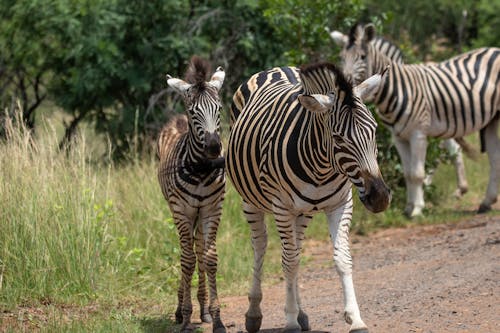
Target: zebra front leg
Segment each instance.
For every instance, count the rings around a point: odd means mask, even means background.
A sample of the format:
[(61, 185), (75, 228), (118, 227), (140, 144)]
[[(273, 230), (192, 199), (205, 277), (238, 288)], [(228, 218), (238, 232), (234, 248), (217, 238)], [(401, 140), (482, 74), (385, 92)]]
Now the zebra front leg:
[(213, 322), (212, 326), (213, 333), (226, 333), (226, 330), (220, 316), (220, 304), (218, 298), (216, 280), (218, 261), (216, 242), (217, 233), (222, 209), (222, 196), (218, 202), (203, 208), (200, 212), (200, 220), (203, 221), (203, 232), (205, 240), (205, 246), (203, 260), (204, 265), (207, 273), (210, 293), (210, 298), (209, 311)]
[[(296, 225), (296, 236), (299, 250), (299, 254), (302, 250), (302, 243), (305, 237), (304, 232), (308, 224), (312, 218), (312, 216), (306, 215), (302, 215), (297, 218)], [(303, 332), (304, 331), (309, 331), (310, 329), (309, 319), (307, 315), (303, 310), (301, 304), (299, 291), (298, 284), (298, 277), (296, 280), (296, 287), (297, 303), (299, 308), (299, 312), (297, 320)]]
[(181, 315), (182, 313), (181, 333), (191, 333), (194, 329), (191, 323), (192, 308), (191, 295), (191, 283), (196, 264), (196, 256), (194, 252), (193, 245), (194, 234), (192, 220), (174, 213), (174, 219), (179, 233), (181, 252), (181, 270), (182, 274), (181, 279), (181, 285), (183, 289), (182, 298)]
[(245, 315), (245, 324), (246, 330), (250, 333), (254, 333), (260, 330), (262, 322), (262, 314), (260, 306), (262, 299), (262, 295), (261, 282), (264, 257), (267, 247), (267, 230), (264, 218), (264, 213), (251, 205), (244, 202), (243, 205), (244, 213), (251, 229), (251, 240), (254, 253), (253, 276), (252, 283), (248, 298), (249, 298), (249, 307)]
[(486, 153), (487, 151), (490, 167), (490, 176), (485, 198), (483, 200), (478, 210), (478, 213), (483, 213), (491, 210), (491, 205), (497, 201), (498, 189), (500, 178), (500, 141), (498, 135), (498, 128), (500, 120), (500, 114), (496, 114), (498, 115), (489, 123), (485, 129), (485, 137)]
[(409, 181), (407, 190), (411, 193), (410, 195), (413, 199), (413, 208), (408, 216), (411, 217), (422, 215), (422, 211), (425, 206), (423, 184), (425, 176), (425, 162), (427, 146), (427, 137), (421, 130), (415, 130), (411, 135), (410, 143), (411, 157), (411, 162), (409, 168)]
[(179, 283), (178, 294), (178, 303), (175, 314), (176, 323), (179, 324), (183, 323), (182, 306), (183, 302), (184, 286), (182, 277), (182, 275)]
[(204, 255), (205, 247), (203, 225), (198, 219), (196, 232), (194, 236), (195, 242), (195, 250), (197, 259), (198, 271), (198, 290), (197, 297), (200, 307), (200, 318), (202, 322), (208, 323), (212, 323), (212, 318), (209, 311), (208, 304), (208, 298), (206, 282), (206, 273), (205, 262), (203, 257)]
[(410, 177), (411, 161), (411, 150), (410, 145), (408, 141), (397, 136), (393, 135), (393, 139), (397, 150), (400, 157), (404, 176), (405, 180), (406, 190), (406, 198), (407, 196), (406, 205), (404, 210), (405, 216), (410, 216), (413, 211), (414, 207), (414, 195), (415, 195), (414, 191), (410, 191), (411, 183)]
[(448, 151), (453, 160), (455, 168), (457, 181), (457, 189), (454, 193), (455, 197), (459, 198), (468, 191), (468, 183), (466, 177), (465, 171), (465, 167), (463, 159), (462, 149), (458, 143), (453, 139), (448, 139), (443, 142), (444, 146)]
[(297, 291), (298, 289), (297, 282), (297, 278), (300, 259), (300, 253), (299, 242), (297, 238), (296, 216), (291, 216), (286, 210), (275, 207), (274, 212), (275, 221), (281, 241), (282, 251), (282, 267), (286, 283), (286, 302), (285, 307), (286, 325), (283, 332), (288, 333), (300, 333), (302, 329), (298, 321), (299, 311), (299, 303)]
[(352, 193), (348, 201), (342, 206), (327, 215), (330, 234), (334, 249), (334, 260), (337, 271), (340, 277), (343, 289), (344, 299), (344, 317), (346, 322), (351, 325), (349, 332), (368, 332), (367, 326), (361, 318), (358, 304), (356, 298), (352, 276), (352, 260), (349, 247), (349, 230), (351, 222), (353, 206), (352, 205)]

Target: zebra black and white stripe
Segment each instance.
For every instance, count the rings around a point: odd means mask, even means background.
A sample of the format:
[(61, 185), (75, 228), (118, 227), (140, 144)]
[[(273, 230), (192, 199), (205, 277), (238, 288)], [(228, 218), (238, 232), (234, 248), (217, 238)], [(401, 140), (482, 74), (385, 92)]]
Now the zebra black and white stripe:
[[(458, 142), (452, 138), (442, 140), (442, 145), (449, 153), (452, 157), (456, 173), (457, 188), (453, 196), (460, 197), (468, 191), (468, 184), (465, 172), (465, 166), (462, 154), (462, 147), (469, 156), (474, 156), (475, 152), (473, 148), (462, 138), (457, 138)], [(376, 51), (383, 54), (389, 58), (392, 62), (400, 65), (404, 64), (404, 55), (400, 48), (395, 44), (386, 38), (380, 36), (376, 36), (370, 41)], [(330, 32), (328, 28), (327, 30), (331, 37), (336, 44), (342, 47), (346, 46), (349, 41), (349, 36), (337, 31)], [(433, 175), (435, 170), (430, 169), (427, 173), (424, 183), (427, 185), (431, 184)]]
[(326, 212), (334, 248), (334, 260), (342, 282), (345, 299), (345, 317), (352, 330), (367, 328), (361, 319), (352, 281), (352, 264), (349, 248), (348, 233), (353, 209), (351, 188), (353, 184), (357, 187), (361, 200), (369, 210), (376, 212), (386, 209), (390, 200), (390, 192), (384, 183), (378, 167), (375, 135), (377, 123), (359, 97), (364, 97), (377, 89), (381, 79), (380, 74), (353, 89), (338, 69), (330, 63), (308, 65), (300, 69), (289, 67), (275, 68), (255, 74), (238, 88), (233, 97), (232, 116), (233, 121), (228, 146), (226, 166), (228, 175), (243, 199), (244, 213), (250, 225), (254, 255), (254, 269), (252, 286), (249, 295), (250, 304), (246, 316), (246, 330), (253, 333), (260, 329), (262, 318), (260, 303), (262, 299), (261, 283), (263, 259), (267, 245), (267, 233), (263, 213), (273, 213), (282, 244), (282, 263), (287, 289), (285, 312), (287, 321), (285, 331), (309, 330), (308, 318), (302, 308), (298, 293), (297, 279), (299, 259), (305, 229), (314, 214), (319, 211)]
[(482, 48), (465, 53), (439, 63), (407, 65), (396, 64), (372, 46), (371, 41), (376, 35), (373, 25), (355, 25), (349, 35), (349, 40), (342, 52), (345, 72), (360, 79), (391, 65), (391, 70), (383, 87), (373, 99), (378, 108), (382, 121), (392, 129), (403, 164), (407, 188), (407, 213), (411, 216), (421, 214), (424, 204), (422, 185), (425, 174), (424, 166), (428, 136), (440, 138), (460, 138), (474, 132), (481, 131), (484, 148), (488, 154), (490, 166), (490, 176), (486, 194), (477, 212), (486, 212), (497, 199), (498, 183), (500, 176), (500, 141), (498, 137), (498, 126), (500, 110), (500, 48)]
[[(184, 98), (186, 115), (177, 116), (170, 120), (161, 131), (158, 141), (158, 154), (160, 160), (158, 174), (159, 183), (164, 196), (168, 202), (180, 239), (182, 275), (178, 292), (178, 305), (176, 313), (176, 321), (181, 324), (181, 332), (192, 332), (191, 316), (192, 312), (191, 291), (191, 282), (197, 261), (199, 279), (198, 300), (200, 304), (202, 322), (213, 322), (213, 333), (227, 332), (220, 318), (220, 306), (217, 295), (216, 280), (217, 263), (216, 236), (221, 215), (225, 186), (224, 162), (219, 130), (221, 101), (218, 93), (223, 83), (225, 72), (219, 67), (209, 81), (205, 81), (209, 71), (209, 63), (196, 56), (192, 58), (184, 80), (168, 76), (167, 84)], [(207, 303), (206, 276), (208, 277), (210, 299)]]

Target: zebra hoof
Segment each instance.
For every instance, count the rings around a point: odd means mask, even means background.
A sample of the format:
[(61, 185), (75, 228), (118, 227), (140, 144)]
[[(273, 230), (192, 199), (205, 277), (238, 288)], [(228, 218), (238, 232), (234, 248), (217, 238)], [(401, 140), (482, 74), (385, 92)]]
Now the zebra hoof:
[(226, 333), (226, 331), (225, 327), (220, 327), (218, 328), (213, 330), (213, 333)]
[(208, 313), (202, 313), (200, 317), (201, 321), (204, 323), (212, 323), (212, 318), (210, 314)]
[(349, 333), (369, 333), (368, 329), (353, 329), (355, 330), (350, 330)]
[(182, 326), (184, 327), (181, 327), (180, 333), (193, 333), (194, 329), (193, 325), (190, 323), (188, 324)]
[(175, 313), (175, 316), (176, 324), (181, 324), (183, 322), (183, 318), (181, 309), (182, 308), (178, 307)]
[(301, 333), (302, 331), (300, 327), (299, 328), (295, 327), (291, 327), (293, 328), (286, 328), (281, 332), (286, 333)]
[(245, 327), (248, 333), (254, 333), (258, 332), (261, 326), (262, 322), (262, 316), (252, 317), (245, 315)]
[(458, 199), (462, 198), (464, 194), (468, 192), (468, 188), (457, 188), (454, 193), (453, 196), (457, 199)]
[(307, 314), (301, 310), (300, 311), (297, 319), (302, 331), (310, 331), (311, 329), (308, 318)]
[(478, 214), (483, 214), (491, 210), (491, 206), (490, 205), (480, 204), (480, 205), (477, 211)]
[(226, 333), (226, 329), (222, 322), (219, 320), (217, 321), (215, 321), (213, 325), (213, 333)]

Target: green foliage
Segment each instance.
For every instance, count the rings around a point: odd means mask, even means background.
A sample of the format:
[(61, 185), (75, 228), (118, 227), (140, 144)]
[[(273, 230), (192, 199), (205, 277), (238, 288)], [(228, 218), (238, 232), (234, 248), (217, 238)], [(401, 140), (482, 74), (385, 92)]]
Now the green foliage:
[(354, 19), (363, 8), (361, 1), (341, 0), (332, 1), (326, 0), (316, 0), (312, 1), (300, 0), (261, 0), (260, 2), (265, 8), (263, 12), (264, 16), (270, 23), (284, 47), (284, 56), (288, 65), (300, 65), (304, 63), (330, 59), (336, 55), (331, 52), (331, 43), (325, 27), (329, 28), (333, 27), (339, 30), (346, 29), (352, 25), (355, 21)]
[(496, 47), (500, 47), (500, 36), (497, 27), (500, 26), (500, 18), (498, 14), (500, 11), (500, 1), (495, 1), (482, 0), (477, 2), (477, 7), (476, 11), (477, 15), (477, 36), (473, 42), (473, 47), (491, 46)]

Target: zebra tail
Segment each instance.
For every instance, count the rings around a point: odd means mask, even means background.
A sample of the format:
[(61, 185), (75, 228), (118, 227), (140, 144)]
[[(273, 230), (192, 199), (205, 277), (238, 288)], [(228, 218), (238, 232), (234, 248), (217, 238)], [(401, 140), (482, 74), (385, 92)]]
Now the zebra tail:
[[(480, 153), (479, 152), (474, 146), (469, 143), (462, 137), (463, 138), (455, 138), (455, 141), (459, 144), (466, 156), (472, 160), (477, 161), (479, 157)], [(481, 152), (483, 152), (483, 144), (481, 141)], [(482, 130), (481, 133), (482, 135)]]

